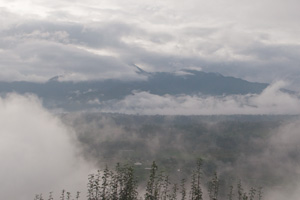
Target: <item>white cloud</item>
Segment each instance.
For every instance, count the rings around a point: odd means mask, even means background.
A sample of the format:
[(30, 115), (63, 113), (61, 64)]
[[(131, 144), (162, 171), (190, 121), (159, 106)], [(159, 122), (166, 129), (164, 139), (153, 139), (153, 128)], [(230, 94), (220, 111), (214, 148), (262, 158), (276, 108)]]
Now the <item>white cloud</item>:
[(76, 146), (76, 140), (71, 130), (61, 123), (59, 119), (51, 114), (41, 106), (41, 102), (34, 96), (20, 96), (15, 94), (11, 94), (4, 98), (0, 98), (0, 119), (1, 123), (0, 130), (0, 156), (1, 160), (0, 173), (1, 178), (0, 183), (0, 199), (17, 199), (22, 200), (33, 199), (35, 194), (47, 194), (53, 190), (58, 198), (62, 189), (70, 190), (74, 194), (77, 190), (81, 191), (85, 191), (87, 175), (91, 169), (85, 161), (84, 163), (80, 155), (79, 146)]
[(273, 84), (268, 87), (260, 94), (237, 95), (225, 96), (204, 96), (200, 95), (188, 96), (174, 96), (168, 95), (160, 96), (152, 94), (148, 92), (136, 92), (132, 95), (127, 96), (125, 99), (113, 103), (113, 105), (107, 105), (103, 110), (109, 112), (118, 112), (132, 114), (148, 114), (153, 115), (157, 114), (166, 115), (212, 115), (251, 114), (300, 114), (300, 102), (299, 97), (283, 92), (280, 89), (286, 84), (281, 81)]
[[(172, 71), (191, 66), (199, 66), (205, 71), (219, 72), (226, 75), (232, 75), (254, 81), (262, 81), (271, 82), (279, 78), (288, 78), (291, 82), (294, 90), (299, 83), (299, 66), (300, 42), (298, 20), (300, 16), (298, 11), (299, 1), (295, 0), (282, 1), (278, 0), (256, 0), (249, 2), (236, 0), (220, 1), (189, 0), (184, 2), (176, 0), (156, 1), (145, 0), (141, 1), (132, 0), (128, 1), (112, 0), (97, 1), (93, 0), (81, 1), (18, 0), (12, 1), (2, 0), (0, 4), (1, 10), (0, 41), (1, 55), (6, 59), (1, 59), (0, 66), (2, 73), (1, 80), (30, 80), (41, 81), (62, 73), (77, 75), (67, 78), (80, 80), (110, 78), (135, 78), (134, 70), (129, 68), (127, 64), (144, 64), (154, 71)], [(53, 56), (51, 62), (42, 56), (38, 63), (33, 64), (21, 59), (20, 48), (29, 45), (36, 46), (36, 51), (60, 52), (61, 56)], [(105, 63), (105, 67), (88, 67), (98, 65), (97, 55), (101, 60), (104, 55), (118, 61), (118, 67), (111, 63)], [(41, 45), (49, 41), (70, 51), (65, 52)], [(70, 52), (83, 61), (81, 62), (69, 56)], [(13, 69), (16, 73), (12, 73), (5, 68)], [(33, 69), (28, 71), (28, 64)], [(36, 53), (29, 50), (30, 55)], [(83, 51), (77, 52), (78, 47)]]
[[(257, 179), (257, 184), (266, 185), (270, 185), (263, 188), (263, 199), (271, 200), (292, 199), (297, 199), (300, 191), (299, 178), (300, 178), (299, 173), (300, 172), (299, 163), (300, 159), (299, 154), (299, 144), (300, 140), (299, 133), (300, 123), (299, 118), (292, 120), (282, 121), (280, 127), (272, 130), (271, 129), (268, 137), (257, 138), (253, 146), (257, 145), (258, 149), (263, 146), (263, 150), (249, 156), (245, 156), (241, 155), (237, 162), (238, 164), (236, 173), (241, 175), (250, 173), (253, 180)], [(274, 179), (268, 179), (264, 177), (271, 177)]]

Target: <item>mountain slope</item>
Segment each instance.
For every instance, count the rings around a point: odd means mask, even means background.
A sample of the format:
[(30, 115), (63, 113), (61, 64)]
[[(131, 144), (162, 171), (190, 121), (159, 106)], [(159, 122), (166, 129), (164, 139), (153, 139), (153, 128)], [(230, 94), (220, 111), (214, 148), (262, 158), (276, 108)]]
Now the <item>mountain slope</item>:
[(109, 80), (81, 82), (59, 82), (59, 77), (55, 77), (44, 83), (36, 83), (20, 81), (21, 82), (0, 82), (0, 93), (3, 94), (11, 92), (23, 93), (33, 93), (43, 99), (46, 106), (49, 107), (59, 107), (69, 109), (77, 105), (88, 102), (89, 100), (98, 99), (99, 101), (118, 100), (123, 98), (133, 93), (133, 91), (146, 91), (152, 94), (161, 95), (196, 95), (200, 94), (207, 95), (230, 95), (237, 94), (260, 93), (269, 85), (264, 83), (255, 83), (232, 77), (226, 77), (219, 74), (192, 70), (185, 70), (180, 74), (164, 72), (150, 73), (144, 71), (140, 69), (137, 73), (141, 76), (146, 76), (147, 80), (131, 81)]

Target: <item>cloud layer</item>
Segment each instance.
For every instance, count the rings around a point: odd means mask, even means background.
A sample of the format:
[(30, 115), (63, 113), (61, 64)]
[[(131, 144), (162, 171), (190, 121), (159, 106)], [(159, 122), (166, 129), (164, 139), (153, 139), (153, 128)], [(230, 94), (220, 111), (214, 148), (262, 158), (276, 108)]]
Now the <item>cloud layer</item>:
[(221, 115), (244, 114), (258, 115), (263, 114), (269, 114), (273, 115), (282, 114), (290, 114), (295, 115), (300, 114), (300, 101), (298, 97), (280, 90), (285, 84), (285, 83), (281, 81), (273, 84), (268, 87), (260, 94), (237, 95), (221, 96), (197, 96), (199, 95), (191, 96), (174, 96), (168, 95), (160, 96), (148, 93), (149, 92), (137, 92), (132, 95), (128, 96), (124, 99), (117, 102), (114, 102), (110, 105), (103, 105), (104, 107), (103, 111), (108, 112), (117, 112), (131, 114), (148, 114), (153, 115), (157, 114), (166, 115)]
[(90, 168), (82, 159), (80, 156), (79, 146), (76, 146), (76, 141), (71, 131), (61, 123), (59, 119), (51, 114), (42, 107), (40, 102), (35, 96), (21, 96), (12, 94), (8, 96), (0, 99), (0, 119), (1, 123), (0, 130), (0, 156), (1, 160), (0, 173), (1, 180), (0, 181), (0, 199), (33, 199), (35, 194), (43, 193), (47, 195), (51, 191), (55, 192), (55, 197), (57, 197), (62, 189), (71, 190), (73, 194), (77, 191), (83, 191), (86, 186), (86, 176), (89, 172)]
[(279, 79), (289, 79), (292, 83), (292, 88), (297, 89), (299, 70), (300, 41), (298, 24), (299, 14), (298, 10), (299, 2), (295, 0), (282, 1), (258, 0), (247, 2), (235, 0), (213, 2), (189, 0), (184, 2), (178, 1), (151, 1), (147, 0), (139, 1), (133, 0), (124, 2), (119, 0), (109, 1), (100, 1), (88, 0), (84, 2), (64, 0), (59, 2), (30, 0), (20, 1), (10, 1), (4, 0), (0, 2), (1, 16), (0, 39), (0, 65), (1, 73), (0, 80), (23, 80), (44, 81), (54, 76), (64, 74), (63, 80), (90, 80), (110, 78), (131, 79), (137, 78), (132, 64), (136, 64), (149, 71), (175, 71), (182, 68), (190, 67), (201, 68), (206, 71), (220, 72), (225, 75), (231, 75), (253, 81), (272, 82)]

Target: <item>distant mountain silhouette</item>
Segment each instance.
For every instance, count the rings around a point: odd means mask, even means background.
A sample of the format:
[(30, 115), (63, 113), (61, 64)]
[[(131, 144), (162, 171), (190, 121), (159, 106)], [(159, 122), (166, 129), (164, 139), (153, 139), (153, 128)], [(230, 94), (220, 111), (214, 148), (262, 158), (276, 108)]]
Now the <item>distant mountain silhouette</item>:
[(48, 82), (42, 83), (37, 83), (21, 81), (17, 82), (0, 82), (0, 94), (4, 94), (9, 92), (26, 93), (33, 93), (42, 98), (46, 106), (53, 108), (54, 107), (69, 109), (79, 109), (82, 105), (90, 100), (97, 99), (100, 101), (117, 100), (122, 99), (136, 91), (144, 91), (158, 95), (196, 95), (200, 94), (205, 95), (226, 95), (256, 93), (260, 93), (269, 85), (265, 83), (261, 83), (249, 82), (238, 78), (228, 77), (215, 73), (207, 73), (202, 71), (190, 70), (183, 70), (179, 73), (161, 72), (149, 73), (137, 67), (137, 74), (148, 77), (146, 80), (124, 81), (112, 79), (100, 81), (72, 82), (60, 82), (59, 80), (60, 76), (52, 77)]

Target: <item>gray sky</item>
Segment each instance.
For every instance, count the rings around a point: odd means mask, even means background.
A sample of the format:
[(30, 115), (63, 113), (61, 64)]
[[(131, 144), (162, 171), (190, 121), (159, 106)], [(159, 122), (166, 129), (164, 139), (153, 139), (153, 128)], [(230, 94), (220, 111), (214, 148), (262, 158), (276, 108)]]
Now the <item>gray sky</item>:
[(250, 1), (232, 0), (217, 0), (213, 1), (201, 0), (167, 0), (161, 1), (151, 0), (84, 0), (62, 0), (58, 1), (42, 0), (0, 0), (0, 80), (10, 81), (15, 80), (45, 81), (56, 75), (64, 75), (64, 80), (90, 80), (110, 78), (133, 79), (138, 78), (132, 65), (135, 64), (148, 71), (174, 71), (184, 68), (194, 68), (242, 78), (252, 81), (267, 82), (271, 83), (280, 80), (291, 82), (290, 88), (297, 90), (297, 86), (300, 82), (298, 78), (300, 74), (300, 28), (298, 20), (300, 16), (299, 8), (300, 2), (296, 0), (254, 0)]

